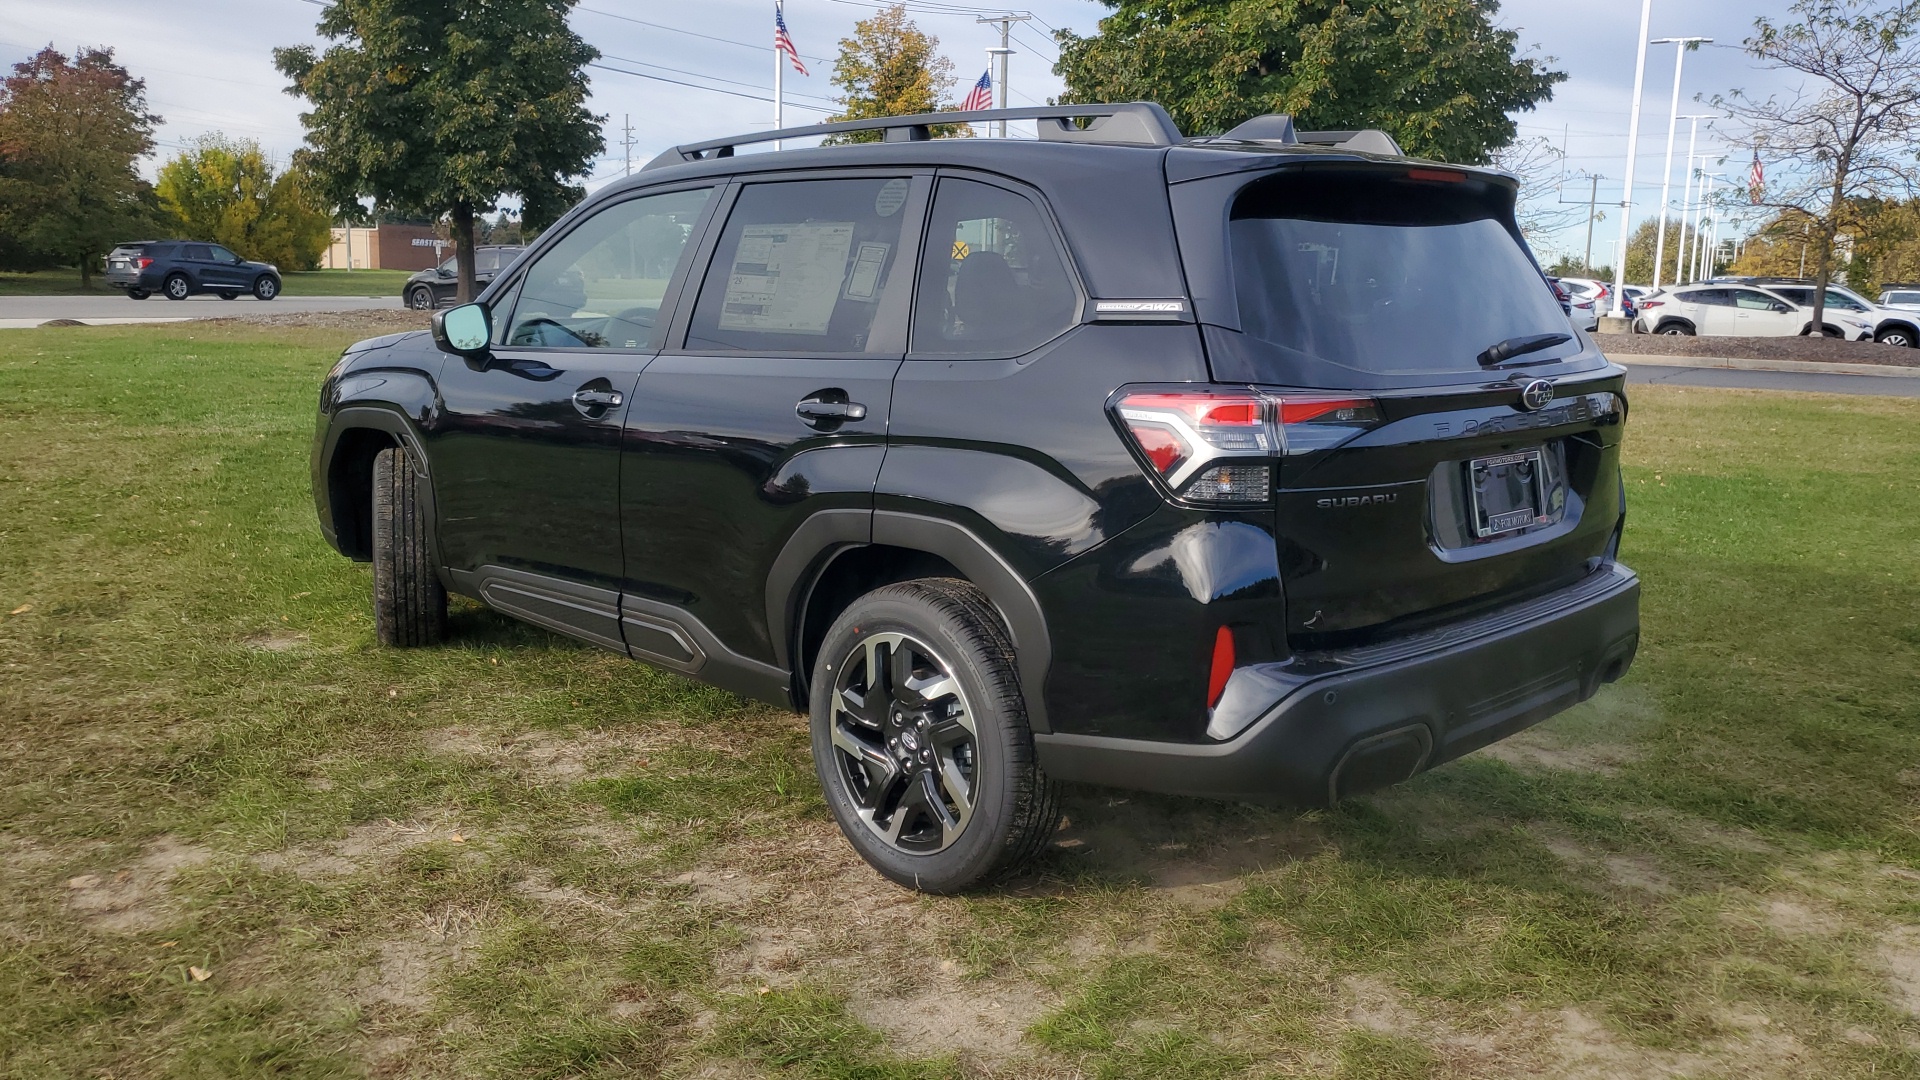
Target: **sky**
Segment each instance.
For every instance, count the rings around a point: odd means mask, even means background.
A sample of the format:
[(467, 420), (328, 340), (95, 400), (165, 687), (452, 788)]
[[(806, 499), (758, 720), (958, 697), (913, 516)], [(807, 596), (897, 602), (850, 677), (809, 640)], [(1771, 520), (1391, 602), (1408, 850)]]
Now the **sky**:
[[(111, 46), (120, 62), (146, 81), (150, 105), (163, 119), (147, 174), (192, 139), (210, 130), (254, 140), (282, 160), (301, 144), (300, 100), (287, 94), (270, 58), (273, 46), (322, 42), (314, 31), (321, 0), (195, 0), (189, 4), (133, 5), (88, 0), (0, 0), (0, 62), (10, 65), (49, 43), (66, 52), (86, 45)], [(606, 115), (606, 147), (586, 186), (608, 183), (628, 168), (623, 128), (632, 123), (632, 169), (674, 144), (772, 127), (772, 0), (583, 0), (572, 15), (574, 30), (603, 53), (600, 66), (590, 69), (593, 113)], [(1521, 136), (1545, 138), (1565, 150), (1566, 180), (1542, 199), (1572, 204), (1559, 228), (1535, 242), (1543, 261), (1585, 252), (1590, 175), (1600, 175), (1598, 199), (1607, 217), (1593, 228), (1594, 261), (1608, 263), (1617, 240), (1639, 12), (1632, 3), (1571, 4), (1561, 0), (1506, 0), (1495, 20), (1518, 31), (1522, 48), (1570, 76), (1539, 109), (1516, 116)], [(1713, 95), (1739, 89), (1760, 96), (1794, 89), (1796, 81), (1763, 67), (1739, 49), (1758, 16), (1782, 20), (1789, 0), (1654, 0), (1649, 37), (1707, 36), (1716, 42), (1686, 55), (1679, 113), (1708, 113)], [(810, 74), (785, 76), (785, 123), (790, 126), (822, 120), (833, 107), (832, 60), (854, 23), (882, 5), (866, 0), (786, 0), (786, 22)], [(1094, 0), (1024, 0), (1034, 18), (1013, 31), (1009, 105), (1041, 104), (1063, 88), (1050, 69), (1056, 55), (1051, 29), (1091, 33), (1107, 8)], [(956, 101), (987, 67), (986, 47), (998, 44), (998, 28), (977, 23), (979, 15), (1006, 12), (977, 0), (909, 0), (910, 14), (954, 63)], [(1633, 221), (1656, 213), (1672, 98), (1675, 46), (1648, 47)], [(1743, 184), (1750, 158), (1725, 119), (1701, 131), (1699, 147), (1714, 169)], [(1688, 124), (1680, 122), (1668, 205), (1680, 205)]]

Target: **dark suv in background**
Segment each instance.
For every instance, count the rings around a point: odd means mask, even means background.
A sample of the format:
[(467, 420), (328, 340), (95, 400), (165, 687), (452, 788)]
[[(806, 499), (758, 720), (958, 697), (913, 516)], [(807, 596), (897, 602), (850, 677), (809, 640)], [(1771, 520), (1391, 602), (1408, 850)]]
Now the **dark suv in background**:
[[(417, 310), (430, 310), (454, 298), (458, 288), (457, 256), (444, 260), (439, 266), (417, 272), (405, 280), (402, 295), (408, 307)], [(509, 267), (525, 248), (524, 246), (487, 245), (475, 247), (475, 288), (485, 288), (502, 269)]]
[(221, 245), (204, 242), (171, 240), (130, 242), (116, 246), (107, 256), (106, 279), (109, 285), (125, 292), (131, 299), (144, 299), (156, 292), (173, 300), (183, 300), (197, 293), (213, 293), (228, 301), (246, 293), (262, 300), (272, 300), (280, 294), (282, 282), (277, 266), (243, 259)]
[[(1626, 672), (1638, 645), (1638, 578), (1617, 560), (1626, 506), (1619, 468), (1625, 373), (1568, 323), (1514, 222), (1516, 180), (1499, 172), (1410, 160), (1381, 132), (1298, 133), (1286, 116), (1259, 117), (1218, 138), (1186, 140), (1158, 105), (1080, 105), (831, 124), (681, 146), (575, 207), (474, 303), (435, 314), (433, 330), (359, 342), (324, 377), (311, 465), (322, 532), (342, 554), (372, 562), (377, 637), (392, 646), (441, 641), (450, 590), (527, 621), (811, 716), (813, 757), (828, 805), (859, 854), (890, 879), (927, 891), (960, 890), (1011, 867), (1051, 838), (1062, 779), (1223, 798), (1321, 803), (1404, 779), (1563, 711)], [(1033, 118), (1039, 140), (929, 139), (932, 124)], [(885, 141), (734, 156), (739, 144), (878, 130)]]

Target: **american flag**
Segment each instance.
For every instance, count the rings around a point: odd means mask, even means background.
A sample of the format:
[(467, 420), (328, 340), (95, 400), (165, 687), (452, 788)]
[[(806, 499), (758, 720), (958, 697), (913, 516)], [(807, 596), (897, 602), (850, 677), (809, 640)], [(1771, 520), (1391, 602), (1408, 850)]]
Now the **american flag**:
[(992, 103), (992, 93), (991, 72), (989, 68), (973, 86), (970, 92), (959, 107), (961, 111), (975, 111), (989, 109)]
[(1761, 202), (1764, 183), (1764, 174), (1761, 162), (1756, 149), (1753, 157), (1749, 181), (1749, 189), (1750, 199), (1753, 204), (1757, 205)]
[(781, 4), (776, 3), (776, 31), (774, 41), (776, 51), (786, 54), (795, 70), (804, 77), (809, 74), (802, 61), (785, 25)]

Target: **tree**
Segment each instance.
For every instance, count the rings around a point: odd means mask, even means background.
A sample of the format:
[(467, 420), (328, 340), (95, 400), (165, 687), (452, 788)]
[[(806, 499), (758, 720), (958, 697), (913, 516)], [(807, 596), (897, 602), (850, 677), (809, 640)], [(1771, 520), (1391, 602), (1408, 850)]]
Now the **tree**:
[(1259, 113), (1288, 113), (1303, 130), (1378, 127), (1392, 135), (1411, 154), (1476, 165), (1513, 140), (1517, 130), (1509, 113), (1535, 108), (1566, 75), (1546, 68), (1547, 60), (1516, 55), (1517, 32), (1493, 27), (1496, 0), (1101, 0), (1114, 9), (1091, 38), (1060, 32), (1061, 57), (1054, 70), (1066, 80), (1069, 102), (1148, 100), (1161, 102), (1185, 132), (1216, 135)]
[(0, 229), (21, 252), (77, 261), (83, 287), (89, 284), (96, 263), (113, 245), (151, 227), (156, 216), (151, 191), (135, 170), (135, 162), (152, 149), (152, 130), (160, 119), (147, 111), (144, 84), (112, 61), (112, 49), (81, 49), (71, 61), (50, 45), (13, 68), (13, 74), (0, 83)]
[[(956, 103), (941, 103), (954, 81), (951, 61), (938, 54), (938, 39), (920, 30), (907, 16), (905, 4), (896, 4), (856, 23), (853, 37), (842, 39), (831, 80), (841, 91), (842, 112), (828, 118), (836, 122), (928, 113), (958, 108)], [(829, 144), (880, 141), (880, 132), (856, 132), (823, 140)], [(971, 129), (963, 124), (934, 126), (934, 137), (971, 135)]]
[(1811, 230), (1809, 260), (1815, 279), (1813, 322), (1818, 326), (1824, 314), (1825, 288), (1832, 278), (1836, 238), (1852, 202), (1897, 191), (1910, 194), (1916, 190), (1914, 147), (1920, 140), (1920, 50), (1913, 38), (1920, 25), (1920, 0), (1795, 0), (1789, 10), (1801, 21), (1777, 26), (1764, 17), (1755, 19), (1755, 34), (1743, 42), (1748, 52), (1768, 64), (1810, 77), (1813, 86), (1759, 100), (1738, 91), (1714, 98), (1714, 104), (1745, 124), (1761, 158), (1775, 161), (1775, 183), (1756, 194), (1755, 203), (1804, 218)]
[(289, 91), (313, 104), (302, 116), (311, 148), (296, 155), (296, 163), (309, 169), (318, 192), (330, 205), (345, 206), (368, 196), (398, 212), (450, 217), (460, 266), (458, 296), (472, 298), (476, 215), (491, 212), (504, 197), (518, 196), (526, 224), (536, 228), (551, 222), (584, 192), (570, 179), (583, 175), (603, 146), (598, 118), (585, 109), (588, 86), (583, 67), (601, 54), (571, 31), (566, 20), (575, 0), (331, 0), (321, 14), (318, 31), (334, 43), (317, 55), (309, 45), (275, 49), (276, 66), (293, 81)]
[(311, 192), (311, 182), (297, 167), (278, 174), (256, 141), (205, 135), (160, 168), (155, 188), (161, 207), (177, 219), (177, 230), (186, 237), (217, 242), (246, 257), (297, 269), (314, 269), (330, 241), (331, 217)]
[[(1658, 220), (1649, 218), (1634, 228), (1629, 240), (1625, 268), (1625, 280), (1629, 283), (1647, 283), (1652, 282)], [(1662, 277), (1663, 288), (1692, 277), (1685, 263), (1682, 251), (1691, 252), (1696, 235), (1695, 230), (1677, 219), (1670, 219), (1666, 224)], [(1707, 276), (1712, 276), (1720, 271), (1717, 259), (1708, 267)]]
[(1491, 165), (1515, 176), (1519, 183), (1516, 210), (1516, 219), (1528, 243), (1537, 248), (1547, 236), (1585, 217), (1585, 203), (1562, 203), (1560, 192), (1566, 180), (1563, 165), (1565, 155), (1546, 138), (1534, 137), (1517, 140), (1491, 152)]

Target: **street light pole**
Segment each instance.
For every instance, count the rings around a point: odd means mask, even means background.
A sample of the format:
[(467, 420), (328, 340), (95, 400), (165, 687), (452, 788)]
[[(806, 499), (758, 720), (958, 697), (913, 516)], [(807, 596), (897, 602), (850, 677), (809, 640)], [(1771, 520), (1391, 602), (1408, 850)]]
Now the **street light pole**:
[(1646, 59), (1647, 36), (1649, 32), (1652, 0), (1643, 0), (1638, 38), (1639, 42), (1634, 81), (1623, 190), (1620, 235), (1616, 248), (1614, 301), (1610, 317), (1618, 319), (1625, 319), (1624, 298), (1624, 255), (1628, 240), (1641, 105)]
[(1660, 212), (1655, 251), (1653, 289), (1660, 288), (1665, 241), (1665, 227), (1667, 223), (1671, 165), (1677, 131), (1678, 109), (1681, 87), (1684, 53), (1689, 49), (1713, 39), (1703, 37), (1657, 38), (1649, 44), (1676, 43), (1676, 61), (1660, 205)]
[(1699, 120), (1716, 118), (1718, 114), (1693, 114), (1679, 118), (1690, 120), (1690, 133), (1683, 182), (1683, 195), (1681, 211), (1682, 233), (1676, 256), (1675, 283), (1679, 284), (1684, 275), (1682, 268), (1692, 266), (1688, 256), (1698, 244), (1697, 230), (1690, 240), (1687, 231), (1687, 220), (1692, 213), (1694, 158)]
[[(1034, 17), (1030, 14), (1011, 14), (977, 18), (975, 23), (999, 25), (1001, 40), (999, 47), (987, 49), (997, 68), (995, 108), (1007, 109), (1008, 83), (1008, 58), (1013, 51), (1010, 46), (1010, 31), (1013, 23), (1029, 21)], [(996, 122), (998, 137), (1007, 137), (1007, 123), (1004, 119)]]

